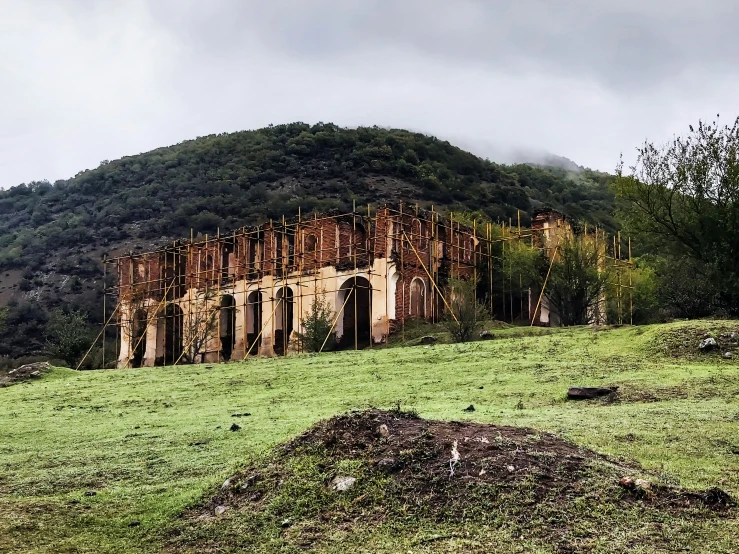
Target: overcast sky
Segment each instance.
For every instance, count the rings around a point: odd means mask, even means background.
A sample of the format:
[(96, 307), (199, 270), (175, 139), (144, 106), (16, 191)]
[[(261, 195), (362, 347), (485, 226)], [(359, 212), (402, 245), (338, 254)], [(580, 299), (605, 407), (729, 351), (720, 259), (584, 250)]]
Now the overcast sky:
[(256, 128), (273, 123), (330, 121), (343, 126), (374, 125), (407, 128), (434, 134), (482, 155), (503, 161), (516, 149), (564, 155), (585, 166), (612, 172), (622, 151), (628, 157), (646, 137), (660, 142), (687, 130), (688, 124), (720, 114), (727, 123), (739, 114), (739, 2), (732, 0), (93, 0), (0, 0), (0, 188), (34, 180), (67, 178), (106, 159), (113, 159), (207, 134)]

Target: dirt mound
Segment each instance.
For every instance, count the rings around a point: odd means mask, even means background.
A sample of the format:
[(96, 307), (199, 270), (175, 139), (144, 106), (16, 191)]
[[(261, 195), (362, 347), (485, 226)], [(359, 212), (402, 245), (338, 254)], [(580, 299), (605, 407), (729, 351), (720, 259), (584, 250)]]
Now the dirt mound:
[(36, 363), (27, 364), (5, 372), (0, 372), (0, 388), (28, 380), (39, 378), (52, 369), (48, 362), (34, 362)]
[(722, 517), (734, 502), (720, 489), (694, 493), (662, 485), (635, 465), (615, 461), (552, 435), (530, 429), (461, 422), (426, 421), (406, 412), (373, 410), (339, 416), (319, 424), (273, 452), (270, 457), (225, 481), (216, 494), (184, 516), (182, 529), (175, 533), (174, 550), (195, 548), (202, 551), (258, 548), (260, 537), (278, 535), (284, 546), (307, 548), (327, 544), (339, 529), (355, 537), (372, 535), (392, 522), (392, 534), (409, 526), (417, 535), (418, 527), (444, 529), (454, 537), (460, 525), (505, 526), (506, 533), (530, 536), (535, 543), (554, 545), (555, 552), (588, 551), (576, 535), (586, 532), (620, 539), (628, 534), (623, 527), (638, 527), (651, 519), (662, 521), (667, 516)]

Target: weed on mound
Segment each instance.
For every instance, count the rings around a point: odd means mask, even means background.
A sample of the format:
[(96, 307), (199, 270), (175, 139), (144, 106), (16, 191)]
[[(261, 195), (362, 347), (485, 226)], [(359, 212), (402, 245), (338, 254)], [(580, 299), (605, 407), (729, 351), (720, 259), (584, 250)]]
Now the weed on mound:
[(228, 479), (215, 494), (185, 513), (168, 539), (171, 551), (336, 552), (627, 552), (638, 546), (641, 552), (677, 551), (709, 531), (711, 520), (736, 518), (734, 503), (722, 490), (688, 491), (661, 484), (637, 465), (611, 459), (552, 435), (530, 429), (461, 422), (427, 421), (407, 412), (371, 410), (339, 416), (318, 424), (290, 442), (275, 449), (267, 458)]

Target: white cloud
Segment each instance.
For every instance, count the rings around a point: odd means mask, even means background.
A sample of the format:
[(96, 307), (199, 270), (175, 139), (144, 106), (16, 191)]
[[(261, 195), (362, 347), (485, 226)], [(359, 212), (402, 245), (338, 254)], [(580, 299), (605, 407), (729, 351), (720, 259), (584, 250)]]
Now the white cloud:
[(643, 139), (666, 140), (700, 118), (710, 118), (718, 112), (730, 119), (739, 87), (739, 72), (734, 65), (739, 43), (731, 27), (738, 11), (733, 2), (669, 2), (546, 2), (531, 0), (503, 2), (421, 0), (311, 0), (183, 1), (165, 0), (105, 2), (82, 0), (21, 2), (0, 0), (0, 141), (0, 187), (41, 178), (65, 178), (107, 160), (206, 134), (260, 127), (270, 123), (332, 121), (343, 126), (370, 125), (405, 127), (434, 134), (494, 158), (516, 149), (553, 152), (598, 169), (612, 171), (622, 150), (628, 156)]

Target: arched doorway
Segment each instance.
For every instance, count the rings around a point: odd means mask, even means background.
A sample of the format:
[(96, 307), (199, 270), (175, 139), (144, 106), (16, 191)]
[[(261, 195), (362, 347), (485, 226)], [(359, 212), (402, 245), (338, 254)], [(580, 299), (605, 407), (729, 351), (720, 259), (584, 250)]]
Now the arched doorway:
[(131, 367), (136, 368), (141, 367), (145, 354), (147, 341), (146, 336), (148, 318), (145, 310), (141, 309), (135, 311), (132, 322), (131, 345), (133, 349), (133, 354), (131, 360)]
[(420, 278), (416, 277), (411, 281), (410, 290), (410, 316), (425, 319), (426, 315), (426, 301), (425, 282)]
[(370, 312), (372, 291), (369, 281), (363, 277), (357, 277), (346, 280), (340, 288), (339, 300), (344, 307), (342, 321), (342, 335), (339, 342), (341, 348), (362, 348), (370, 345), (371, 337), (371, 316)]
[(171, 365), (176, 363), (181, 357), (183, 350), (183, 313), (180, 307), (176, 304), (168, 304), (165, 310), (164, 360), (164, 365)]
[(221, 358), (225, 361), (229, 361), (233, 353), (235, 342), (236, 310), (235, 300), (233, 296), (224, 294), (221, 298), (219, 315), (220, 319), (219, 324), (219, 331), (221, 347)]
[(256, 354), (261, 344), (262, 318), (262, 293), (258, 291), (253, 291), (247, 295), (246, 317), (247, 335), (247, 354)]
[(284, 355), (287, 351), (288, 345), (293, 328), (293, 293), (290, 287), (285, 286), (279, 289), (275, 298), (277, 305), (275, 311), (275, 321), (274, 350), (277, 355)]

